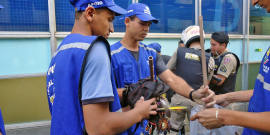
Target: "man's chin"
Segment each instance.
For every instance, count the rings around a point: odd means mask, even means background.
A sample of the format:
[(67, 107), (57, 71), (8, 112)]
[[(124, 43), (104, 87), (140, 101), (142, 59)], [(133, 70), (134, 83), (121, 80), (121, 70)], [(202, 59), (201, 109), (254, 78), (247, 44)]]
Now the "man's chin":
[(270, 6), (266, 8), (266, 10), (269, 14), (270, 13)]

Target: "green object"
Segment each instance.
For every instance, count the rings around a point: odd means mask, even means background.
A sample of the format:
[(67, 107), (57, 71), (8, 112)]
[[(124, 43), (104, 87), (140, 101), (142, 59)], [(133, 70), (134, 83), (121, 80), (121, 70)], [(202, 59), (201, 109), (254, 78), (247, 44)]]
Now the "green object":
[(255, 52), (261, 52), (263, 50), (261, 48), (257, 48), (256, 47)]

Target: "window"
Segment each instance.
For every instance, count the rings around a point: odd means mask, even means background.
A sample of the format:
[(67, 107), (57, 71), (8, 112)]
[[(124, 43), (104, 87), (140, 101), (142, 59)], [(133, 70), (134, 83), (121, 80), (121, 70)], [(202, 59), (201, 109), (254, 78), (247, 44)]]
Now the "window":
[(269, 25), (270, 18), (270, 14), (266, 12), (266, 10), (258, 6), (259, 5), (253, 6), (251, 4), (250, 9), (250, 19), (249, 34), (252, 35), (270, 35), (270, 23)]
[[(72, 29), (74, 23), (75, 15), (75, 10), (68, 0), (55, 0), (56, 24), (57, 32), (70, 32)], [(122, 17), (124, 17), (124, 15), (120, 16), (117, 16), (113, 22), (114, 24), (114, 28), (115, 32), (125, 32), (125, 27), (124, 20), (118, 20)], [(115, 3), (121, 7), (125, 9), (127, 9), (128, 5), (132, 4), (132, 0), (114, 0)]]
[(224, 1), (218, 0), (203, 0), (202, 3), (202, 12), (204, 24), (204, 30), (206, 34), (212, 34), (213, 32), (220, 31), (224, 31), (228, 33), (229, 34), (242, 34), (242, 27), (243, 19), (242, 15), (243, 9), (243, 0), (222, 0)]
[(195, 24), (195, 0), (155, 0), (153, 3), (153, 0), (139, 0), (139, 3), (143, 3), (149, 6), (152, 16), (159, 20), (159, 24), (152, 24), (150, 27), (150, 32), (153, 33), (182, 33), (183, 30), (187, 27)]
[(36, 31), (36, 32), (40, 31), (44, 32), (49, 31), (49, 25), (48, 4), (48, 0), (1, 0), (1, 4), (4, 8), (0, 10), (1, 17), (0, 22), (0, 31)]
[(56, 24), (56, 31), (59, 32), (70, 32), (72, 29), (74, 23), (75, 17), (75, 11), (74, 7), (70, 4), (69, 0), (55, 0), (55, 8)]

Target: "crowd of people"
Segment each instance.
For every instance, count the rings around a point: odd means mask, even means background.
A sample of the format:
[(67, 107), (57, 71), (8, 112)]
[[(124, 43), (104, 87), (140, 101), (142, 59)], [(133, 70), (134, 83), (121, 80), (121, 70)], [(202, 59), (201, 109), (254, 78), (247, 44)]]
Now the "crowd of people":
[[(262, 135), (270, 133), (270, 108), (268, 103), (270, 103), (270, 80), (268, 70), (266, 72), (265, 68), (270, 66), (269, 60), (270, 48), (266, 52), (261, 63), (260, 70), (255, 83), (254, 90), (248, 90), (235, 92), (236, 77), (240, 63), (238, 56), (228, 50), (229, 41), (229, 37), (227, 33), (221, 31), (215, 32), (211, 35), (210, 49), (206, 50), (205, 57), (206, 61), (208, 86), (203, 86), (202, 58), (201, 54), (200, 31), (199, 26), (193, 25), (188, 27), (183, 31), (177, 48), (171, 57), (166, 55), (161, 55), (161, 46), (158, 42), (147, 45), (142, 42), (146, 37), (149, 32), (150, 25), (156, 25), (159, 21), (152, 15), (148, 5), (141, 3), (130, 4), (126, 10), (120, 7), (112, 0), (69, 0), (75, 9), (75, 19), (73, 28), (70, 34), (64, 38), (62, 42), (54, 54), (47, 73), (47, 94), (51, 118), (50, 135), (69, 134), (83, 135), (88, 134), (94, 135), (105, 134), (133, 134), (137, 135), (148, 134), (145, 129), (149, 118), (157, 113), (156, 97), (146, 100), (141, 96), (133, 108), (126, 106), (122, 108), (123, 96), (126, 87), (150, 76), (149, 61), (150, 55), (153, 59), (154, 75), (156, 79), (161, 80), (171, 88), (166, 94), (166, 98), (170, 102), (170, 106), (185, 106), (188, 108), (181, 111), (172, 111), (170, 121), (170, 135), (185, 134), (185, 117), (193, 121), (197, 119), (202, 125), (208, 129), (219, 128), (225, 125), (236, 125), (244, 127), (243, 135)], [(125, 15), (123, 20), (126, 30), (123, 39), (110, 46), (107, 40), (109, 37), (110, 33), (114, 32), (113, 21), (118, 15)], [(234, 102), (249, 102), (248, 112), (244, 112), (234, 111)], [(270, 12), (270, 0), (252, 0), (253, 5), (257, 4)], [(193, 106), (201, 104), (208, 108), (190, 117), (190, 112)], [(211, 108), (215, 103), (227, 108), (225, 109)], [(0, 132), (5, 134), (4, 127), (0, 127)], [(137, 123), (143, 121), (139, 128)]]

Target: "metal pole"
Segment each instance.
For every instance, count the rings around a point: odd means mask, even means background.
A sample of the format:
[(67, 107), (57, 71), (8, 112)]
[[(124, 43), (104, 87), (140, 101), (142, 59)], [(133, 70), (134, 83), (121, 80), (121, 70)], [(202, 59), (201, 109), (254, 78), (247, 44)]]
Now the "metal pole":
[(55, 50), (56, 52), (57, 47), (57, 43), (55, 35), (56, 31), (56, 26), (55, 11), (55, 1), (53, 0), (48, 0), (49, 16), (49, 22), (51, 37), (50, 36), (51, 52), (51, 58), (53, 57)]
[(203, 15), (201, 13), (202, 9), (202, 5), (201, 0), (199, 0), (199, 16)]
[(199, 2), (198, 1), (200, 0), (195, 0), (195, 25), (199, 25), (198, 17), (199, 15)]
[(242, 62), (243, 62), (242, 67), (242, 90), (248, 90), (248, 78), (249, 62), (248, 58), (249, 48), (249, 26), (250, 10), (250, 2), (249, 0), (247, 1), (243, 1), (243, 36), (244, 36), (243, 40), (243, 44), (242, 49), (243, 47)]

